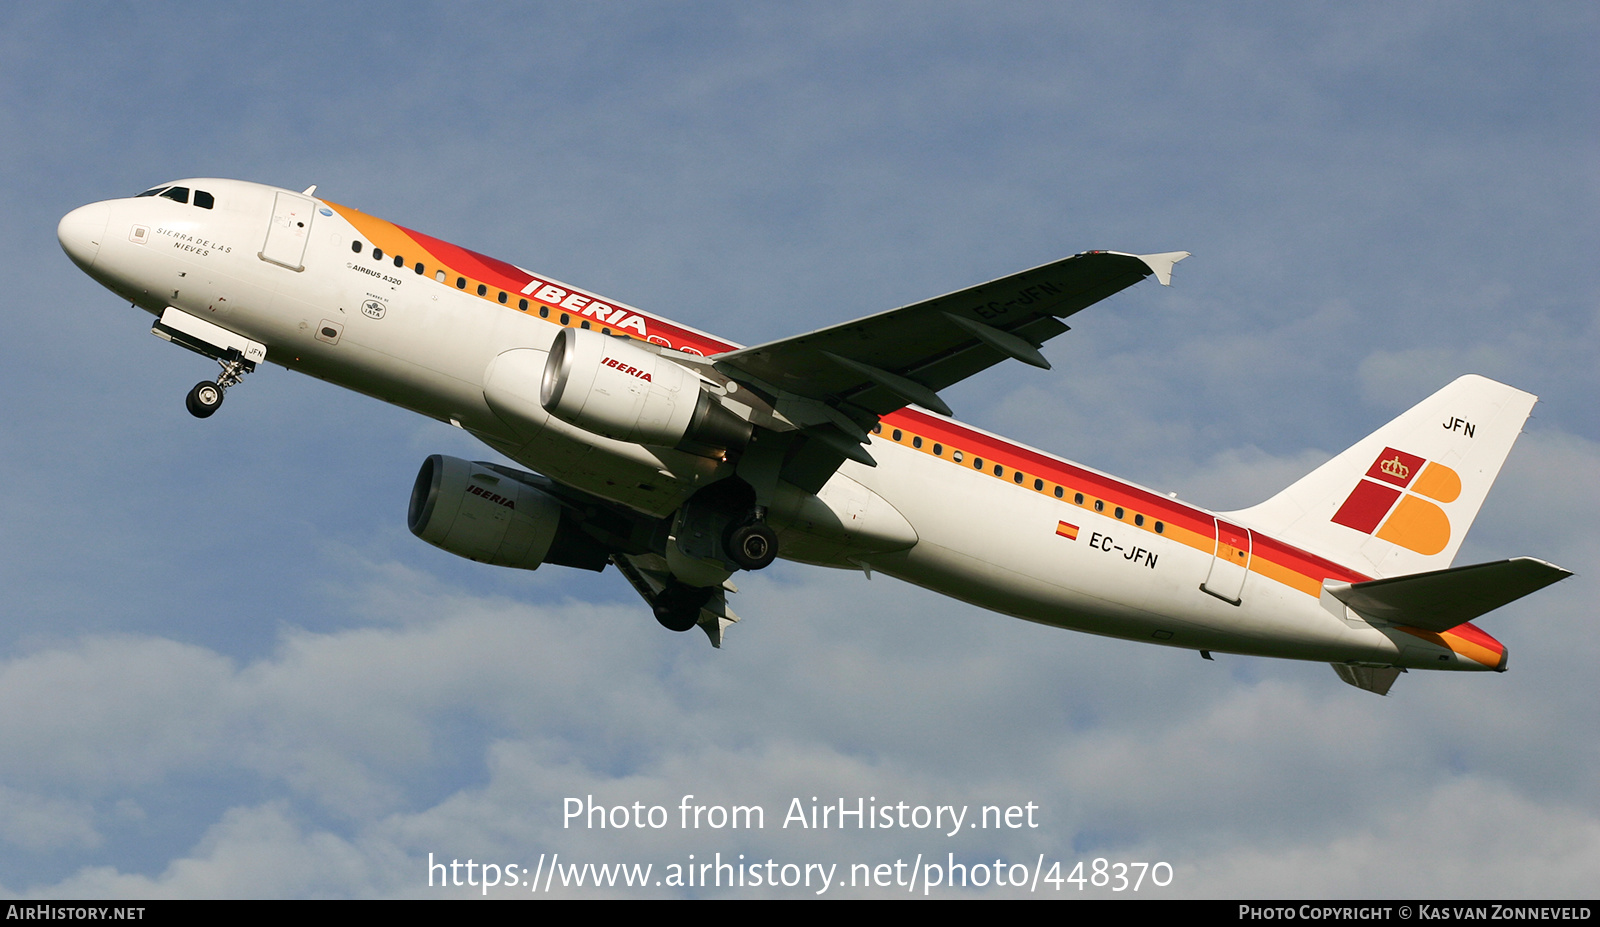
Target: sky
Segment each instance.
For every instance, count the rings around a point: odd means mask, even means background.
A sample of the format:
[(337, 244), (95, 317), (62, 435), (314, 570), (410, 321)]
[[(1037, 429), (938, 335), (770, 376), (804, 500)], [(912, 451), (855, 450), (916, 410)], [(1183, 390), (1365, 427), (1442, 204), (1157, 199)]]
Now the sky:
[[(1600, 877), (1600, 716), (1592, 681), (1600, 487), (1600, 286), (1596, 286), (1600, 9), (1589, 3), (1238, 4), (880, 3), (321, 4), (11, 4), (0, 12), (0, 244), (16, 258), (1, 343), (0, 648), (0, 897), (544, 897), (527, 885), (446, 885), (442, 861), (495, 865), (496, 877), (589, 863), (670, 866), (733, 861), (812, 884), (551, 886), (564, 897), (1594, 897)], [(1085, 250), (1192, 251), (1166, 289), (1147, 282), (1089, 309), (1046, 349), (1053, 371), (1004, 364), (943, 393), (962, 420), (1220, 511), (1258, 502), (1459, 375), (1478, 372), (1541, 396), (1457, 563), (1536, 555), (1578, 575), (1480, 620), (1511, 652), (1507, 674), (1407, 674), (1384, 699), (1342, 684), (1327, 665), (1198, 654), (1049, 629), (989, 613), (891, 579), (785, 564), (741, 577), (724, 649), (662, 630), (616, 571), (507, 571), (457, 559), (410, 536), (403, 518), (415, 470), (430, 453), (495, 459), (463, 432), (269, 365), (249, 377), (212, 420), (191, 419), (181, 397), (215, 365), (147, 335), (150, 321), (72, 267), (53, 232), (70, 208), (190, 176), (223, 176), (303, 189), (742, 343), (756, 343), (916, 301)], [(784, 827), (790, 806), (1025, 807), (1032, 822), (975, 830)], [(970, 865), (968, 886), (847, 885), (852, 868), (920, 859)], [(682, 827), (682, 805), (763, 808), (764, 827)], [(659, 805), (666, 826), (587, 827), (564, 812)], [(1135, 891), (1083, 883), (1099, 860), (1156, 872)]]

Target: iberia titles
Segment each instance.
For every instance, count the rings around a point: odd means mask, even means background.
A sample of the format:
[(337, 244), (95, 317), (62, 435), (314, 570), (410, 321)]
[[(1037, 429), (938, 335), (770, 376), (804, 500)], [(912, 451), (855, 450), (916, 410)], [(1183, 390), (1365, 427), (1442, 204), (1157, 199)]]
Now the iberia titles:
[(643, 317), (626, 309), (614, 307), (591, 297), (556, 286), (534, 277), (519, 291), (524, 295), (528, 295), (541, 302), (589, 317), (617, 329), (632, 329), (642, 337), (648, 336)]
[(606, 357), (602, 362), (602, 365), (616, 369), (621, 372), (635, 377), (647, 382), (652, 382), (652, 375), (648, 372), (639, 369), (610, 357)]

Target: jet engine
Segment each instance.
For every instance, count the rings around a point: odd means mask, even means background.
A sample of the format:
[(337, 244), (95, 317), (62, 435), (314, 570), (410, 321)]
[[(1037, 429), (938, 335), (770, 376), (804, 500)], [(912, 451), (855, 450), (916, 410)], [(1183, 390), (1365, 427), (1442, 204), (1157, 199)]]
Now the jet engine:
[(419, 538), (453, 554), (479, 562), (531, 570), (545, 563), (600, 571), (606, 566), (611, 552), (579, 527), (554, 496), (497, 468), (437, 454), (425, 460), (414, 484), (408, 514), (408, 527)]
[(591, 330), (567, 328), (556, 336), (541, 380), (540, 401), (546, 412), (568, 423), (608, 438), (653, 446), (671, 447), (706, 456), (743, 449), (751, 439), (753, 425), (722, 405), (703, 380), (691, 370), (622, 336), (610, 336)]

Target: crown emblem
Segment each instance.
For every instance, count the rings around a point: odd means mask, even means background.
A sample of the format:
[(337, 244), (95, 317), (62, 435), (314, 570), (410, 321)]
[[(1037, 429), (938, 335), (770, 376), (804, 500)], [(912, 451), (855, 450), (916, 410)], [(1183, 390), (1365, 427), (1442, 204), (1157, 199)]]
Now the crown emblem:
[(1397, 455), (1394, 459), (1382, 461), (1380, 467), (1385, 474), (1401, 479), (1406, 479), (1409, 475), (1409, 469), (1405, 466)]

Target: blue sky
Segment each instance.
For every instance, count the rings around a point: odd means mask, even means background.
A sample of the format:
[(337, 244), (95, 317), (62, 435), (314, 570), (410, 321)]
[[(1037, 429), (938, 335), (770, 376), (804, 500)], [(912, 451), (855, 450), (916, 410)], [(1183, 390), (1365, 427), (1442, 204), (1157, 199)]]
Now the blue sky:
[[(192, 6), (33, 5), (0, 12), (0, 240), (16, 258), (0, 372), (7, 399), (0, 554), (0, 896), (428, 896), (426, 858), (679, 863), (713, 853), (848, 865), (924, 854), (1170, 862), (1178, 896), (1592, 896), (1600, 849), (1592, 600), (1599, 493), (1596, 92), (1600, 18), (1592, 4), (1212, 5), (1125, 4), (283, 5), (261, 13)], [(187, 175), (236, 177), (304, 189), (748, 344), (885, 309), (1088, 249), (1193, 251), (1167, 290), (1147, 283), (1088, 310), (1048, 350), (1055, 370), (1001, 366), (945, 394), (962, 419), (1216, 509), (1254, 503), (1463, 372), (1483, 373), (1542, 397), (1459, 561), (1538, 555), (1580, 575), (1483, 621), (1512, 651), (1506, 675), (1409, 674), (1382, 700), (1342, 685), (1325, 665), (1199, 656), (1026, 625), (886, 579), (782, 565), (740, 581), (740, 623), (721, 652), (659, 629), (615, 571), (511, 573), (455, 559), (410, 537), (402, 518), (415, 467), (431, 452), (488, 457), (462, 433), (274, 367), (260, 371), (208, 422), (189, 418), (181, 397), (211, 366), (146, 334), (149, 320), (82, 276), (58, 250), (54, 224), (70, 208)], [(712, 803), (759, 803), (777, 818), (793, 796), (1041, 806), (1042, 827), (984, 838), (897, 832), (574, 831), (560, 826), (564, 797), (675, 806), (686, 793)]]

